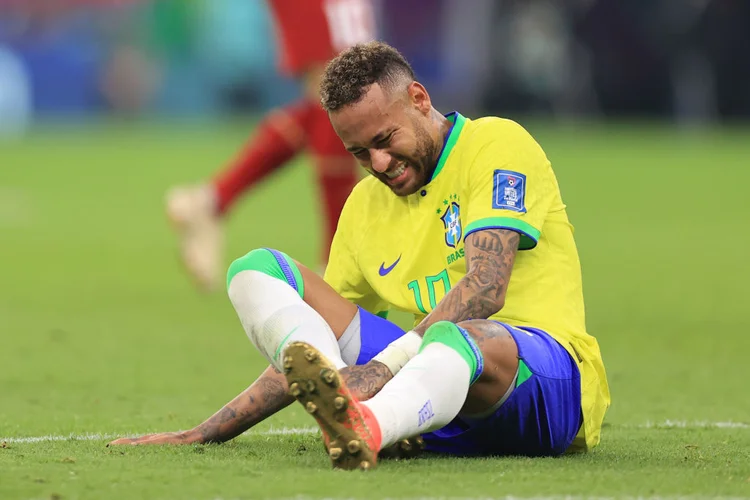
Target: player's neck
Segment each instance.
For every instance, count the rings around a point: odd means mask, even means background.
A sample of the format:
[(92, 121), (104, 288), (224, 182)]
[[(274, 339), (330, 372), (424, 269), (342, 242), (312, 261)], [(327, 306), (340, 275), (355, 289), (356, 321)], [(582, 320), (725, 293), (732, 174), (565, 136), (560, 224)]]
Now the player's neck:
[(439, 131), (442, 142), (444, 142), (449, 134), (453, 123), (445, 116), (436, 109), (432, 107), (431, 116), (432, 120), (435, 125)]
[(443, 149), (443, 146), (447, 140), (451, 130), (453, 123), (435, 108), (432, 108), (432, 113), (431, 118), (437, 132), (435, 154), (433, 161), (433, 167), (436, 167)]

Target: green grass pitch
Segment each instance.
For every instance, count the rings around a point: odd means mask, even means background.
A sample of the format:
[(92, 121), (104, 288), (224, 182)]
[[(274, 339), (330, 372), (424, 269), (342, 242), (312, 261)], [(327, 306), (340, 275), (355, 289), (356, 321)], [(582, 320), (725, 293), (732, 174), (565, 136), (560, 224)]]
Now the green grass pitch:
[[(295, 498), (684, 497), (750, 497), (750, 301), (748, 251), (750, 240), (750, 130), (742, 128), (679, 131), (651, 124), (555, 126), (548, 123), (526, 123), (552, 159), (574, 225), (582, 261), (589, 330), (600, 339), (613, 396), (600, 447), (590, 454), (552, 459), (419, 459), (409, 462), (383, 462), (372, 474), (331, 472), (318, 435), (308, 431), (314, 422), (295, 405), (231, 443), (212, 446), (105, 448), (106, 441), (116, 436), (189, 428), (203, 420), (248, 385), (263, 368), (262, 360), (247, 340), (225, 295), (201, 296), (191, 288), (176, 260), (176, 248), (162, 211), (164, 189), (176, 182), (201, 180), (232, 155), (251, 128), (250, 122), (218, 125), (121, 125), (40, 130), (24, 140), (0, 144), (0, 441), (0, 498), (178, 498), (182, 499)], [(278, 247), (313, 267), (316, 263), (320, 228), (311, 173), (302, 158), (242, 201), (229, 222), (229, 257), (259, 246)]]

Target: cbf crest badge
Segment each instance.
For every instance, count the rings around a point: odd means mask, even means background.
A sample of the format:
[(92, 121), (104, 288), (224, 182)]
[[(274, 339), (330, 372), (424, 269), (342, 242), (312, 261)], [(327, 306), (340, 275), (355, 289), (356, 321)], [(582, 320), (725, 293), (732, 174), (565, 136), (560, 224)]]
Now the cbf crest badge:
[(460, 205), (455, 201), (451, 201), (445, 211), (441, 218), (444, 224), (445, 234), (445, 240), (447, 245), (454, 248), (458, 246), (462, 237), (462, 228), (460, 216)]

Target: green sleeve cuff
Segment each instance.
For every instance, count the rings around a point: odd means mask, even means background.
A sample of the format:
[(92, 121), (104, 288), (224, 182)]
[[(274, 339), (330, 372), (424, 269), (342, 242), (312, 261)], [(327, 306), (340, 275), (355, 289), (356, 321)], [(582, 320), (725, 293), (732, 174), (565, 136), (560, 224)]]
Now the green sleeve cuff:
[(465, 229), (464, 241), (469, 234), (480, 230), (491, 229), (505, 229), (514, 231), (520, 234), (519, 250), (526, 250), (533, 249), (537, 244), (541, 231), (522, 220), (508, 217), (491, 217), (474, 221), (467, 225)]

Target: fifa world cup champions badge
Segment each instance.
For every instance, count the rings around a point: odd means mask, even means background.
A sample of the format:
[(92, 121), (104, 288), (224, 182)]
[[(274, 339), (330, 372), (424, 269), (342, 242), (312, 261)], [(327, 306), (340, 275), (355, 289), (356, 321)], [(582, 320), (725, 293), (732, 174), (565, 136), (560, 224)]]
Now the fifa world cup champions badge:
[(526, 176), (521, 173), (503, 170), (495, 170), (493, 174), (493, 194), (492, 207), (495, 209), (505, 209), (525, 213), (526, 211), (525, 204)]

